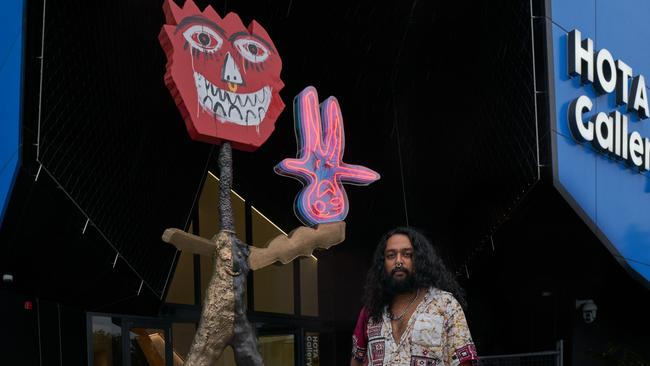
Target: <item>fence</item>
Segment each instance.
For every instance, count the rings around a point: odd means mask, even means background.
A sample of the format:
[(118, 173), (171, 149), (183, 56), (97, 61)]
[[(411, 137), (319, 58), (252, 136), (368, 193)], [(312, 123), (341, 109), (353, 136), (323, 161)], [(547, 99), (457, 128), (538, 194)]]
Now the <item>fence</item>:
[(561, 340), (557, 342), (556, 350), (540, 352), (499, 355), (481, 356), (478, 365), (481, 366), (563, 366), (563, 360), (562, 356), (563, 350), (563, 342)]

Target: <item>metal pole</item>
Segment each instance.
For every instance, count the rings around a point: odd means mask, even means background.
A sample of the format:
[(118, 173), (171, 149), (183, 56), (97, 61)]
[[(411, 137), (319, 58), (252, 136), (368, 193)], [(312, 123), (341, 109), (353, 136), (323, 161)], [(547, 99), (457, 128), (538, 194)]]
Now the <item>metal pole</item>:
[(220, 178), (219, 207), (220, 223), (221, 231), (224, 231), (234, 233), (234, 222), (232, 208), (231, 197), (230, 193), (231, 191), (233, 171), (232, 170), (232, 150), (229, 142), (224, 142), (221, 147), (219, 157)]

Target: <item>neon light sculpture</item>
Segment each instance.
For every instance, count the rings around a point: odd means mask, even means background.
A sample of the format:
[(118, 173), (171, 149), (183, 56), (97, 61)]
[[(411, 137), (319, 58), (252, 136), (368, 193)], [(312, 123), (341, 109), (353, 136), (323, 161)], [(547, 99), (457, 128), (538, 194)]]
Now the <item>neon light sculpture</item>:
[(331, 96), (319, 106), (318, 94), (314, 87), (307, 87), (294, 98), (294, 118), (298, 150), (297, 159), (285, 159), (275, 167), (276, 173), (297, 179), (305, 185), (296, 198), (294, 208), (296, 216), (308, 227), (323, 223), (342, 221), (346, 218), (349, 208), (347, 195), (342, 184), (347, 183), (358, 185), (367, 185), (379, 179), (380, 175), (376, 172), (363, 166), (347, 164), (342, 161), (345, 143), (344, 136), (343, 119), (337, 99)]
[(280, 77), (282, 62), (274, 44), (264, 28), (254, 20), (246, 29), (237, 14), (231, 12), (222, 19), (210, 5), (202, 13), (192, 0), (187, 0), (181, 8), (172, 1), (166, 0), (163, 7), (167, 24), (160, 30), (159, 39), (168, 60), (165, 77), (165, 83), (170, 91), (182, 115), (189, 133), (193, 139), (218, 145), (224, 140), (232, 142), (234, 149), (253, 151), (263, 144), (274, 130), (274, 124), (285, 106), (278, 94), (284, 85)]

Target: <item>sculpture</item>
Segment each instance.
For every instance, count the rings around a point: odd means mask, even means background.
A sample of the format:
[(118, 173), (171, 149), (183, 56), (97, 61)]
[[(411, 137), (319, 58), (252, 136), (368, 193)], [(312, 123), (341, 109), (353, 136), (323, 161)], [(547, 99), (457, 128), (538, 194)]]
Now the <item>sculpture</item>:
[(341, 161), (344, 147), (342, 118), (337, 101), (333, 97), (326, 101), (321, 121), (316, 90), (311, 87), (305, 89), (293, 102), (302, 113), (295, 116), (299, 150), (298, 159), (285, 159), (276, 169), (280, 174), (294, 176), (305, 183), (306, 200), (296, 199), (297, 215), (307, 226), (297, 228), (287, 236), (281, 235), (270, 241), (265, 249), (248, 246), (236, 237), (230, 197), (232, 178), (232, 147), (252, 152), (264, 143), (273, 130), (275, 121), (285, 106), (278, 93), (283, 86), (280, 76), (281, 60), (267, 32), (255, 20), (246, 29), (236, 14), (230, 13), (222, 19), (209, 5), (203, 12), (190, 0), (181, 8), (171, 0), (166, 0), (163, 7), (167, 23), (160, 32), (159, 39), (168, 59), (165, 81), (184, 119), (190, 136), (196, 140), (221, 145), (219, 157), (220, 179), (219, 211), (221, 222), (220, 232), (210, 240), (173, 228), (165, 230), (162, 241), (175, 245), (177, 249), (214, 257), (213, 274), (203, 303), (201, 320), (185, 364), (195, 366), (213, 365), (228, 345), (232, 346), (237, 365), (263, 365), (254, 331), (247, 319), (244, 298), (247, 273), (276, 262), (288, 263), (299, 256), (309, 256), (317, 248), (326, 249), (345, 240), (345, 218), (348, 208), (347, 197), (341, 183), (368, 184), (380, 178), (377, 173), (364, 167), (345, 164)]

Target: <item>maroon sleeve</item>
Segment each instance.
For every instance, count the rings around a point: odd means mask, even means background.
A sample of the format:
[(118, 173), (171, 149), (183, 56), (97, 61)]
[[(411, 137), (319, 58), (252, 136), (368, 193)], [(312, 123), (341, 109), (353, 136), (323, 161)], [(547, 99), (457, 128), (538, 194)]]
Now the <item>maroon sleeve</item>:
[(354, 332), (352, 338), (352, 356), (360, 362), (364, 362), (366, 357), (368, 337), (367, 336), (367, 325), (369, 316), (367, 311), (365, 307), (363, 307), (360, 312)]

